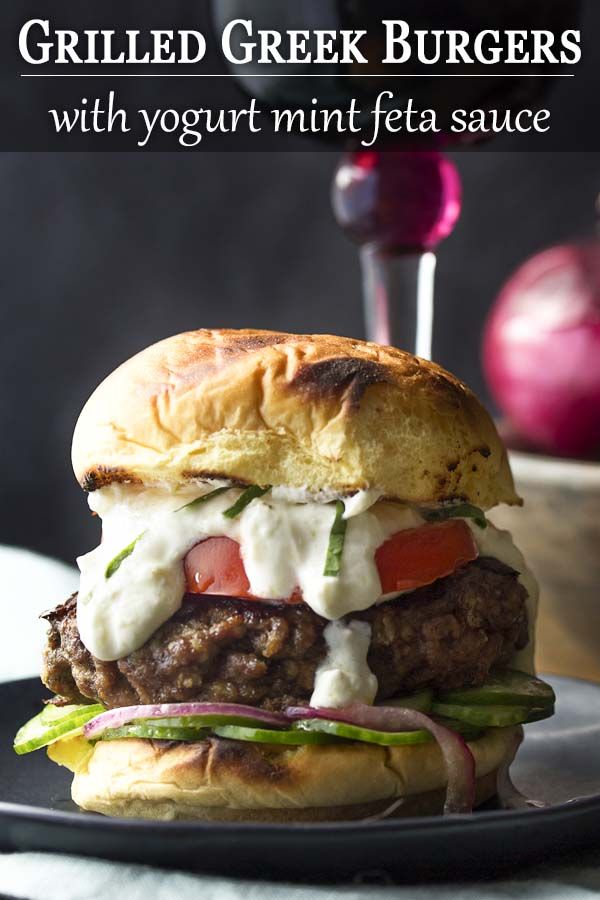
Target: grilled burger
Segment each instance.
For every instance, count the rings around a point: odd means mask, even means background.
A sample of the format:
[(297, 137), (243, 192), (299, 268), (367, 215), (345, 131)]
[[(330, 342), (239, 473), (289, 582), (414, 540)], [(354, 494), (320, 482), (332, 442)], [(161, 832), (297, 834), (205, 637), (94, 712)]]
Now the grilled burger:
[(73, 441), (74, 471), (103, 527), (100, 545), (80, 559), (80, 592), (46, 615), (49, 627), (42, 680), (55, 696), (17, 735), (14, 749), (23, 753), (47, 745), (50, 758), (74, 770), (73, 798), (82, 808), (120, 816), (246, 820), (316, 820), (435, 810), (463, 812), (492, 796), (521, 739), (521, 724), (552, 714), (553, 691), (533, 674), (533, 636), (537, 587), (510, 535), (495, 528), (485, 514), (498, 503), (519, 504), (503, 445), (488, 414), (465, 386), (438, 366), (392, 348), (331, 336), (301, 336), (261, 331), (202, 330), (167, 339), (127, 361), (98, 387), (80, 414)]

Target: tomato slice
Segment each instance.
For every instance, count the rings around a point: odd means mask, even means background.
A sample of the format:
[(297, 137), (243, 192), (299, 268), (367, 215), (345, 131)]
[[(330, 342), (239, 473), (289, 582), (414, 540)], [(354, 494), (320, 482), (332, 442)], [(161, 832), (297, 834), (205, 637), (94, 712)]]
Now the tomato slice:
[(399, 591), (409, 591), (429, 584), (452, 573), (457, 568), (477, 558), (478, 550), (470, 528), (462, 520), (456, 520), (430, 524), (398, 532), (377, 549), (375, 556), (382, 587), (383, 594)]
[(253, 599), (250, 590), (250, 586), (241, 556), (239, 543), (225, 537), (214, 537), (203, 541), (192, 548), (185, 557), (184, 565), (188, 593), (206, 593), (239, 597), (245, 599)]
[[(457, 568), (477, 558), (477, 547), (470, 529), (462, 520), (428, 524), (398, 532), (377, 549), (375, 556), (383, 594), (413, 590), (450, 574)], [(198, 544), (187, 554), (184, 563), (188, 593), (222, 595), (251, 600), (260, 600), (251, 593), (238, 543), (226, 537), (212, 537)], [(303, 601), (300, 593), (297, 589), (290, 598), (282, 598), (282, 602), (295, 603)]]

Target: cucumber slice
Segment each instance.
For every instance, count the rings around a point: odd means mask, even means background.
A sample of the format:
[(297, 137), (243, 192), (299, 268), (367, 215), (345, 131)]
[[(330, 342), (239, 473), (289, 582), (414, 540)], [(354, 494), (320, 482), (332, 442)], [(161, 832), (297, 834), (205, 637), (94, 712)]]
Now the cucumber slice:
[(480, 687), (460, 689), (442, 694), (439, 698), (440, 702), (464, 705), (514, 705), (532, 707), (542, 707), (553, 706), (555, 702), (555, 694), (551, 686), (536, 677), (517, 671), (509, 670), (497, 673)]
[[(112, 740), (130, 738), (182, 741), (201, 741), (211, 733), (220, 737), (251, 742), (290, 745), (319, 744), (337, 743), (342, 739), (390, 746), (423, 743), (432, 739), (426, 731), (398, 733), (380, 732), (342, 723), (325, 720), (304, 720), (298, 723), (290, 730), (274, 730), (258, 727), (249, 727), (236, 724), (217, 725), (211, 728), (186, 727), (178, 723), (184, 720), (200, 717), (174, 717), (169, 719), (139, 721), (122, 727), (108, 730), (103, 733), (101, 740)], [(481, 730), (462, 722), (448, 720), (442, 723), (470, 740), (480, 736)]]
[(107, 730), (101, 735), (100, 740), (115, 740), (133, 738), (160, 740), (193, 742), (205, 740), (207, 733), (207, 729), (178, 727), (168, 727), (152, 724), (147, 721), (134, 723), (117, 728)]
[(260, 728), (252, 728), (234, 725), (214, 727), (213, 731), (217, 736), (230, 739), (243, 741), (274, 744), (295, 745), (337, 743), (336, 737), (317, 731), (313, 732), (294, 729), (292, 730), (279, 731)]
[(407, 708), (426, 713), (428, 713), (431, 709), (433, 698), (433, 692), (429, 689), (425, 689), (413, 694), (384, 701), (381, 705), (385, 706)]
[(98, 703), (91, 705), (72, 705), (64, 707), (54, 707), (51, 711), (49, 706), (45, 707), (43, 711), (26, 723), (18, 732), (14, 741), (14, 751), (20, 755), (25, 754), (49, 745), (54, 742), (67, 737), (73, 737), (82, 733), (85, 723), (104, 711), (104, 707)]
[(430, 741), (431, 737), (428, 732), (423, 730), (407, 732), (383, 732), (365, 728), (351, 724), (327, 720), (315, 719), (297, 721), (295, 727), (298, 732), (305, 732), (309, 734), (319, 734), (330, 735), (348, 740), (388, 746), (419, 744)]
[(214, 714), (204, 714), (135, 720), (134, 724), (146, 724), (169, 728), (192, 728), (199, 729), (225, 725), (240, 725), (261, 728), (266, 728), (265, 723), (258, 719), (254, 719), (251, 715), (245, 716), (221, 714)]
[[(434, 701), (432, 708), (434, 714), (454, 719), (483, 728), (492, 727), (506, 727), (531, 721), (532, 708), (524, 706), (500, 705), (461, 705)], [(540, 718), (545, 718), (553, 714), (553, 708), (539, 709)]]
[(434, 720), (440, 724), (460, 735), (468, 742), (478, 739), (483, 734), (486, 729), (461, 721), (440, 716), (433, 716)]
[(534, 708), (529, 710), (529, 715), (523, 724), (527, 724), (542, 720), (553, 716), (555, 711), (554, 707), (546, 707), (542, 708)]
[[(62, 706), (57, 706), (49, 702), (43, 709), (39, 716), (40, 721), (45, 724), (54, 724), (58, 721), (65, 719), (72, 714), (80, 714), (82, 710), (86, 710), (90, 707), (79, 704), (74, 704)], [(102, 711), (104, 707), (99, 707)]]
[[(312, 719), (298, 721), (295, 726), (297, 730), (316, 733), (320, 732), (348, 740), (370, 743), (385, 746), (399, 746), (426, 743), (433, 739), (429, 732), (422, 730), (403, 732), (385, 732), (361, 727), (352, 724), (328, 720)], [(480, 736), (482, 730), (468, 724), (450, 719), (439, 719), (440, 724), (460, 734), (468, 740), (473, 740)]]

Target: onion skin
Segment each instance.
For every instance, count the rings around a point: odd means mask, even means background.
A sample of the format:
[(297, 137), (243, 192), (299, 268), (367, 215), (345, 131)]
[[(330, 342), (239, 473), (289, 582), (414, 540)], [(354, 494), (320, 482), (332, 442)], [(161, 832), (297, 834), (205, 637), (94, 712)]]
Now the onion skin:
[(600, 456), (600, 242), (556, 246), (534, 257), (517, 270), (499, 295), (485, 328), (483, 342), (483, 366), (491, 392), (496, 402), (518, 434), (536, 449), (565, 457), (586, 458)]

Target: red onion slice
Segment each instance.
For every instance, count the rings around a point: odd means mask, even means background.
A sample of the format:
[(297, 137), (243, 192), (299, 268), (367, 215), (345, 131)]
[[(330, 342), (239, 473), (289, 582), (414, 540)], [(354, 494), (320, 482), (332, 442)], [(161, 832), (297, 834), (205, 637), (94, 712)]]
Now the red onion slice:
[(395, 707), (375, 707), (362, 704), (353, 704), (342, 709), (299, 707), (291, 707), (286, 710), (286, 716), (295, 719), (319, 718), (342, 722), (381, 731), (400, 731), (427, 730), (437, 742), (443, 755), (447, 773), (448, 783), (444, 808), (444, 814), (471, 813), (475, 799), (475, 762), (471, 751), (461, 736), (436, 722), (426, 714), (411, 709)]
[(84, 736), (88, 738), (97, 737), (102, 734), (105, 730), (120, 727), (139, 719), (148, 719), (165, 718), (179, 716), (210, 715), (225, 715), (237, 718), (251, 719), (255, 721), (279, 727), (290, 723), (284, 714), (271, 712), (259, 708), (236, 704), (220, 703), (172, 703), (121, 707), (104, 712), (88, 722), (84, 728)]
[(503, 809), (516, 810), (539, 808), (543, 808), (547, 805), (543, 802), (528, 798), (516, 788), (510, 776), (510, 767), (523, 740), (523, 730), (521, 727), (515, 737), (513, 751), (509, 757), (504, 761), (498, 769), (497, 776), (497, 792), (499, 803)]

